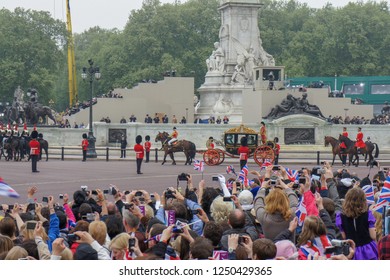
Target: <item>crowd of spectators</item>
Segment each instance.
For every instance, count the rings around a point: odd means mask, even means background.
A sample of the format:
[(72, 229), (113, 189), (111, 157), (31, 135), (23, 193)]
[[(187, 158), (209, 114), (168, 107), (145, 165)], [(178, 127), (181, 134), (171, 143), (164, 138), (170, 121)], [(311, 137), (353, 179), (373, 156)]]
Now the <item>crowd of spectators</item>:
[(111, 89), (108, 93), (104, 94), (101, 95), (102, 98), (123, 98), (123, 97), (120, 93), (116, 93), (112, 90)]
[[(72, 196), (65, 194), (58, 199), (42, 192), (35, 186), (27, 188), (28, 198), (26, 202), (12, 205), (2, 204), (0, 227), (0, 259), (11, 260), (23, 259), (82, 260), (150, 260), (225, 259), (238, 260), (297, 259), (301, 260), (314, 259), (390, 259), (389, 235), (382, 236), (382, 215), (369, 209), (363, 187), (371, 184), (369, 178), (360, 178), (344, 169), (335, 170), (326, 162), (324, 166), (299, 170), (299, 180), (295, 182), (283, 166), (268, 166), (263, 175), (256, 171), (250, 171), (251, 181), (250, 186), (244, 187), (233, 178), (226, 179), (223, 175), (218, 175), (217, 186), (206, 186), (202, 179), (196, 187), (191, 175), (184, 174), (188, 181), (186, 190), (170, 187), (162, 193), (150, 193), (145, 190), (126, 190), (113, 186), (107, 190), (89, 190), (85, 187), (74, 192)], [(386, 174), (381, 169), (372, 179), (376, 200), (383, 185)], [(307, 215), (305, 219), (295, 213), (302, 208), (298, 202), (304, 199)], [(45, 196), (46, 204), (37, 203), (37, 193)]]
[(372, 119), (366, 119), (365, 117), (355, 116), (351, 117), (347, 116), (344, 118), (341, 116), (334, 116), (334, 117), (330, 115), (327, 119), (328, 123), (339, 124), (354, 124), (358, 125), (373, 124), (378, 124), (380, 125), (389, 124), (390, 120), (390, 115), (388, 114), (382, 114), (374, 116)]

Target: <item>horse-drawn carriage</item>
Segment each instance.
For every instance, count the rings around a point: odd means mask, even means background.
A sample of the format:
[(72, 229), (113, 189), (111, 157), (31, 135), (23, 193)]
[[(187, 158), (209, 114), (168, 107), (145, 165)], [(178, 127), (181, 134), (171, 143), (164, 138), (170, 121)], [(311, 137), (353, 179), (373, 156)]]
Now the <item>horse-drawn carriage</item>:
[(241, 138), (247, 137), (247, 141), (250, 152), (249, 158), (253, 156), (255, 162), (260, 166), (266, 161), (273, 163), (275, 157), (274, 152), (275, 143), (269, 140), (265, 145), (258, 145), (258, 140), (259, 134), (254, 130), (243, 125), (241, 125), (238, 127), (232, 128), (224, 132), (223, 141), (220, 145), (224, 147), (224, 149), (215, 148), (211, 148), (207, 150), (203, 153), (203, 158), (205, 163), (210, 166), (217, 165), (223, 163), (226, 156), (235, 158), (239, 158), (238, 151), (237, 151), (240, 146)]

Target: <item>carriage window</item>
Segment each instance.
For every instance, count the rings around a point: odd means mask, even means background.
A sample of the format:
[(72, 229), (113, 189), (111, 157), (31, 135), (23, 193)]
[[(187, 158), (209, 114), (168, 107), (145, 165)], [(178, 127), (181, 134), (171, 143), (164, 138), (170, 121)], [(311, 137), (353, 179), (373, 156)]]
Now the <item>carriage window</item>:
[(342, 90), (343, 93), (347, 95), (353, 95), (364, 94), (364, 83), (358, 83), (354, 84), (344, 84)]
[(256, 136), (252, 135), (248, 135), (248, 145), (253, 145), (257, 144)]
[(233, 145), (234, 143), (234, 135), (230, 134), (226, 136), (226, 144), (228, 144)]
[(377, 85), (379, 84), (375, 85), (371, 85), (371, 94), (390, 94), (390, 85), (388, 84)]

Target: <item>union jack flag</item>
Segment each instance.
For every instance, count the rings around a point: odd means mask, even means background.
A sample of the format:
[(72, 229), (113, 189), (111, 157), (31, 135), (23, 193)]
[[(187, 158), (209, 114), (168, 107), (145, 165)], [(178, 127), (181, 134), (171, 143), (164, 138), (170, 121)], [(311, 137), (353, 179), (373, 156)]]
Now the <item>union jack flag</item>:
[(204, 163), (203, 161), (195, 160), (194, 161), (194, 170), (196, 170), (202, 172), (204, 171)]
[(287, 175), (289, 180), (293, 182), (297, 181), (299, 179), (299, 175), (298, 170), (294, 170), (289, 168), (285, 168)]
[(19, 198), (20, 196), (17, 192), (6, 183), (5, 183), (1, 177), (0, 178), (0, 196), (3, 196), (15, 198)]
[(307, 215), (307, 211), (306, 206), (304, 202), (304, 198), (302, 195), (302, 197), (297, 208), (295, 213), (298, 218), (298, 224), (299, 226), (303, 226), (304, 221)]
[(240, 172), (238, 179), (240, 181), (241, 181), (244, 186), (249, 186), (249, 181), (247, 177), (249, 171), (247, 165), (245, 165)]
[(365, 193), (368, 205), (369, 204), (373, 204), (375, 203), (374, 198), (374, 193), (373, 186), (369, 185), (367, 185), (362, 188), (362, 189)]
[(390, 203), (390, 177), (389, 175), (386, 179), (379, 195), (379, 198), (376, 205), (374, 206), (372, 210), (382, 213), (383, 211), (383, 207), (389, 205)]
[(232, 165), (228, 165), (230, 166), (227, 166), (226, 170), (227, 174), (231, 174), (232, 173), (237, 176), (237, 173), (236, 175), (235, 170), (233, 166)]
[(260, 168), (260, 169), (264, 169), (268, 166), (272, 165), (272, 161), (269, 159), (264, 159), (264, 160)]
[(382, 214), (383, 212), (383, 207), (389, 205), (389, 202), (385, 200), (382, 200), (382, 201), (376, 204), (372, 209), (374, 211), (378, 212)]
[(241, 171), (240, 170), (240, 175), (242, 172), (245, 176), (246, 178), (248, 176), (249, 170), (247, 166), (248, 165), (244, 165)]

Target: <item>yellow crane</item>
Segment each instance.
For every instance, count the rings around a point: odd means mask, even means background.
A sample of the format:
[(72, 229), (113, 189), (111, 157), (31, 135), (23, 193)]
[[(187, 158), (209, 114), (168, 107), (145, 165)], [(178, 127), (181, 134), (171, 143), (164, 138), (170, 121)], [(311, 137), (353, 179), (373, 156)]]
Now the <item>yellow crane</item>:
[(74, 49), (74, 43), (72, 31), (71, 17), (70, 8), (70, 1), (68, 0), (66, 1), (67, 7), (66, 6), (67, 16), (67, 39), (68, 61), (68, 74), (69, 96), (69, 106), (72, 107), (77, 101), (78, 103), (78, 94), (76, 74), (76, 69)]

